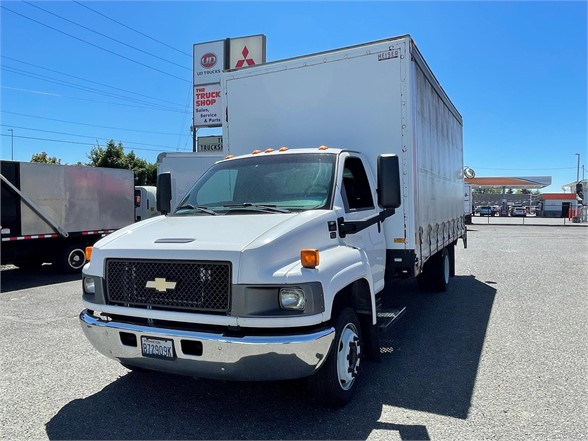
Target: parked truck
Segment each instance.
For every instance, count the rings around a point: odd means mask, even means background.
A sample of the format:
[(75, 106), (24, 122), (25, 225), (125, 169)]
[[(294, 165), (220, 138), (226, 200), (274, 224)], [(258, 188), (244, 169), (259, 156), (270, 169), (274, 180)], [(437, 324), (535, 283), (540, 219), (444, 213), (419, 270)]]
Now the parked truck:
[(2, 264), (13, 264), (21, 268), (36, 268), (47, 262), (52, 263), (63, 272), (80, 272), (85, 262), (85, 248), (105, 235), (133, 222), (133, 172), (128, 170), (6, 161), (1, 161), (1, 239), (2, 247), (1, 258)]
[(135, 221), (139, 221), (160, 215), (160, 213), (157, 209), (156, 204), (156, 194), (157, 190), (155, 186), (147, 186), (142, 185), (134, 187), (135, 215)]
[(96, 244), (83, 273), (83, 301), (86, 309), (79, 315), (84, 334), (98, 351), (133, 370), (152, 370), (229, 380), (276, 380), (308, 377), (311, 392), (323, 403), (335, 407), (344, 405), (353, 397), (364, 360), (379, 360), (379, 331), (402, 315), (404, 308), (382, 310), (384, 296), (394, 296), (394, 277), (417, 277), (420, 286), (444, 292), (455, 270), (455, 248), (460, 238), (467, 242), (464, 218), (462, 118), (432, 74), (410, 35), (222, 73), (223, 133), (227, 157), (207, 170), (173, 209), (170, 199), (174, 172), (159, 174), (158, 203), (165, 215), (119, 230)]
[(472, 224), (472, 217), (474, 214), (473, 202), (472, 189), (472, 184), (464, 184), (464, 220), (466, 225)]
[(158, 176), (164, 173), (171, 173), (171, 183), (172, 187), (171, 204), (172, 209), (176, 208), (182, 198), (195, 182), (211, 165), (220, 160), (224, 159), (225, 155), (206, 152), (163, 152), (158, 155), (157, 160), (157, 172)]

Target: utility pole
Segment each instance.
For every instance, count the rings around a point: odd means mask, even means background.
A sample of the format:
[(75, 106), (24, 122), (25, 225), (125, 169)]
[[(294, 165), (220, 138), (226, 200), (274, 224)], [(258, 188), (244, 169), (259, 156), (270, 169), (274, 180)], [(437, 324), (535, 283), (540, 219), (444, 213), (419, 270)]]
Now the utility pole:
[(11, 160), (14, 160), (14, 156), (13, 139), (13, 129), (9, 129), (7, 130), (11, 132)]
[(580, 154), (578, 153), (574, 154), (577, 156), (577, 177), (576, 182), (579, 182), (579, 177), (580, 161)]

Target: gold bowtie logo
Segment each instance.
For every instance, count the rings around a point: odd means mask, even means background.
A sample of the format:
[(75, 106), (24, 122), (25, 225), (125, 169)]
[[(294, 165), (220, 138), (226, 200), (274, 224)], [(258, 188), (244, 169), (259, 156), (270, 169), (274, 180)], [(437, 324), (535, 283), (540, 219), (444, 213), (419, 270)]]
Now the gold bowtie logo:
[(175, 289), (177, 282), (169, 281), (169, 282), (164, 278), (155, 278), (155, 280), (151, 281), (152, 280), (146, 282), (146, 288), (149, 288), (157, 290), (159, 292), (166, 292), (168, 289), (171, 290)]

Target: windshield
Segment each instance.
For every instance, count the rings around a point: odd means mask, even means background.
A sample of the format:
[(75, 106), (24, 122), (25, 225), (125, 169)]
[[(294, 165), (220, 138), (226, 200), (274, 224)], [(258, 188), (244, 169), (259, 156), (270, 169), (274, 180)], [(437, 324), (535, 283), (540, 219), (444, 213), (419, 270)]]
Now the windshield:
[(216, 164), (201, 177), (180, 203), (174, 214), (178, 215), (199, 214), (223, 214), (239, 212), (280, 212), (284, 213), (314, 209), (330, 208), (335, 166), (335, 155), (310, 153), (308, 154), (286, 154), (257, 156), (227, 161)]

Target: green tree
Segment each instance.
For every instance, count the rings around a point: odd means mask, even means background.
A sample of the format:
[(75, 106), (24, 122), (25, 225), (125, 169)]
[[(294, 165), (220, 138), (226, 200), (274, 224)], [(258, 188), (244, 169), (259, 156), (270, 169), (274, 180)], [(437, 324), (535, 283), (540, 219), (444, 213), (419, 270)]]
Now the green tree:
[(157, 165), (150, 163), (143, 159), (139, 158), (135, 155), (134, 151), (127, 154), (127, 160), (128, 168), (134, 171), (135, 175), (135, 185), (155, 185), (157, 177)]
[(110, 139), (107, 143), (105, 148), (98, 145), (93, 147), (88, 157), (90, 159), (89, 166), (128, 169), (128, 163), (122, 143), (115, 144), (114, 140)]
[(133, 170), (135, 185), (155, 185), (157, 176), (157, 168), (156, 164), (152, 164), (141, 158), (138, 158), (132, 149), (128, 154), (124, 154), (124, 148), (122, 143), (115, 144), (114, 140), (109, 140), (104, 148), (99, 145), (93, 148), (88, 156), (90, 161), (87, 165), (98, 167), (104, 167), (126, 169)]
[(36, 163), (55, 164), (61, 164), (61, 160), (59, 158), (53, 157), (49, 157), (47, 153), (43, 151), (44, 152), (33, 154), (30, 162)]

